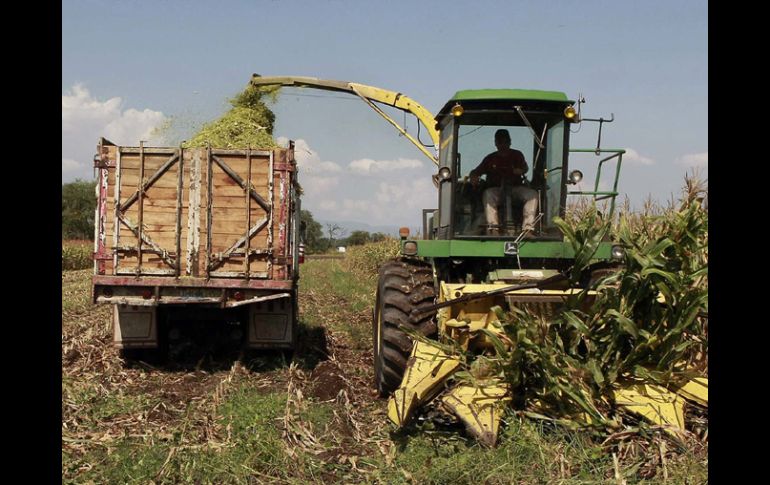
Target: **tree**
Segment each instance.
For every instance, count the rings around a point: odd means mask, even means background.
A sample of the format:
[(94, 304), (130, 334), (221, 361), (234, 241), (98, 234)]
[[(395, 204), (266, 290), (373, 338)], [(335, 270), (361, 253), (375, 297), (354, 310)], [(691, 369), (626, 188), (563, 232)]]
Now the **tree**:
[(336, 223), (326, 223), (327, 232), (328, 236), (328, 243), (327, 250), (331, 248), (338, 240), (344, 237), (347, 231)]
[(96, 182), (77, 179), (76, 181), (62, 185), (62, 239), (92, 239), (94, 234), (95, 212), (97, 203), (95, 194)]
[(389, 236), (385, 234), (380, 232), (376, 232), (376, 233), (371, 234), (370, 239), (371, 242), (378, 242), (383, 240), (387, 238)]
[(323, 227), (319, 222), (315, 221), (310, 211), (305, 210), (301, 210), (300, 220), (304, 230), (304, 241), (306, 252), (307, 254), (321, 252), (326, 249), (326, 243), (323, 236)]
[(347, 243), (350, 245), (361, 245), (365, 244), (371, 240), (369, 232), (365, 231), (358, 230), (352, 232), (348, 239)]

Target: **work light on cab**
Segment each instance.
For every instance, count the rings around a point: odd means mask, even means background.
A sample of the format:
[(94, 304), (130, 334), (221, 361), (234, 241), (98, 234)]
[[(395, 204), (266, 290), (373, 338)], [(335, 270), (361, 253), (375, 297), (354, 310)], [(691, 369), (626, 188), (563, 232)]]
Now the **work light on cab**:
[(451, 175), (451, 169), (448, 167), (443, 167), (439, 170), (438, 175), (438, 177), (441, 182), (446, 181), (450, 179)]
[(409, 240), (411, 241), (406, 241), (403, 246), (402, 253), (407, 256), (413, 256), (417, 254), (417, 241), (413, 241)]

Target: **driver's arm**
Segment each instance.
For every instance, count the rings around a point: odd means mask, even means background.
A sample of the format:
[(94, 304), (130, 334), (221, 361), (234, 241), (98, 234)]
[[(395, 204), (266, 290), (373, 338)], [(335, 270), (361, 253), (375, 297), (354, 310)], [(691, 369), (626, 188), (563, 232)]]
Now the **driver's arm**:
[(489, 162), (490, 157), (486, 156), (482, 162), (474, 169), (469, 173), (470, 178), (472, 183), (477, 183), (480, 176), (487, 173), (487, 166)]
[(528, 165), (526, 161), (523, 156), (524, 155), (519, 155), (515, 161), (513, 165), (513, 171), (514, 175), (521, 176), (527, 173), (528, 169)]

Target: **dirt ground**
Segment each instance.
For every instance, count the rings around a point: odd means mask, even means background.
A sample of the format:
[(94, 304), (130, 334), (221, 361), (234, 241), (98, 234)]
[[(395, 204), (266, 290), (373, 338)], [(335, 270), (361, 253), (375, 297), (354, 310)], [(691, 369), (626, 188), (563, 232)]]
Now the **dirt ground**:
[(244, 352), (237, 350), (187, 352), (178, 360), (125, 362), (112, 345), (111, 308), (90, 304), (90, 270), (62, 272), (62, 475), (64, 483), (445, 483), (542, 483), (543, 476), (566, 483), (595, 483), (627, 473), (641, 480), (668, 477), (670, 483), (699, 483), (707, 471), (707, 441), (701, 449), (683, 452), (668, 447), (613, 444), (611, 449), (581, 437), (546, 430), (527, 421), (508, 421), (498, 450), (485, 450), (463, 436), (459, 425), (404, 434), (394, 433), (386, 418), (386, 401), (377, 397), (372, 385), (371, 314), (369, 287), (361, 284), (355, 291), (327, 279), (328, 268), (318, 266), (315, 281), (310, 262), (306, 287), (300, 291), (300, 333), (298, 347), (291, 356), (283, 352)]
[[(301, 322), (299, 346), (292, 356), (279, 352), (244, 352), (236, 349), (216, 353), (185, 353), (185, 360), (139, 361), (123, 362), (118, 351), (111, 346), (110, 308), (88, 302), (89, 270), (63, 272), (62, 359), (63, 391), (62, 413), (63, 451), (75, 464), (80, 459), (87, 462), (92, 448), (105, 445), (124, 437), (140, 437), (164, 440), (183, 429), (191, 444), (202, 445), (227, 433), (216, 425), (217, 407), (231, 391), (243, 386), (263, 392), (288, 394), (290, 402), (300, 396), (300, 407), (319, 402), (330, 406), (334, 417), (329, 424), (328, 432), (340, 446), (326, 447), (319, 455), (322, 459), (334, 461), (338, 458), (380, 452), (361, 438), (382, 433), (382, 420), (373, 416), (384, 416), (385, 402), (376, 398), (371, 386), (372, 352), (359, 343), (352, 342), (349, 333)], [(365, 335), (371, 323), (363, 312), (345, 314), (348, 326), (361, 326)], [(300, 299), (300, 314), (304, 314), (308, 304), (315, 304), (313, 292), (304, 292)], [(76, 468), (71, 475), (65, 469), (64, 477), (75, 478), (78, 474)], [(345, 309), (345, 302), (337, 299), (334, 306)]]

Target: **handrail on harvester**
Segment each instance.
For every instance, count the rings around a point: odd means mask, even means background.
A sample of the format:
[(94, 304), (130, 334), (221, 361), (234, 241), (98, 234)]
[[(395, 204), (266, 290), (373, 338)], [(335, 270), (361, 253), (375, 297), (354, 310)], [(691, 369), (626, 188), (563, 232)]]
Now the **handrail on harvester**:
[[(623, 149), (574, 149), (570, 149), (569, 152), (574, 153), (593, 153), (597, 155), (604, 153), (611, 153), (612, 155), (605, 157), (599, 161), (593, 191), (569, 191), (567, 195), (586, 195), (593, 196), (595, 201), (611, 198), (610, 217), (614, 212), (616, 197), (620, 194), (617, 190), (619, 179), (619, 175), (622, 162), (622, 157), (627, 151)], [(613, 187), (611, 191), (600, 191), (599, 186), (601, 175), (602, 167), (604, 163), (610, 161), (617, 158)]]

